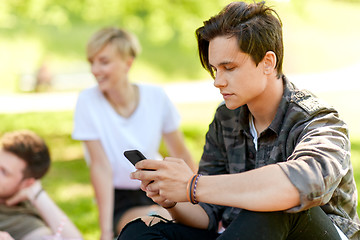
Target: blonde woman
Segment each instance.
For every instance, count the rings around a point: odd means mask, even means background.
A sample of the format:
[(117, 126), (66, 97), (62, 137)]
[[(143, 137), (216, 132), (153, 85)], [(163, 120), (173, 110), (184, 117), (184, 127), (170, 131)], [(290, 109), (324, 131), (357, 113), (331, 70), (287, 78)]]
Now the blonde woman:
[(162, 213), (168, 213), (157, 205), (140, 190), (140, 182), (129, 178), (130, 173), (135, 170), (134, 166), (124, 157), (123, 152), (130, 149), (138, 149), (148, 158), (162, 159), (158, 151), (162, 138), (171, 156), (184, 158), (193, 171), (197, 170), (184, 143), (183, 136), (179, 129), (180, 117), (175, 107), (161, 87), (143, 84), (130, 83), (128, 73), (140, 49), (139, 44), (135, 36), (122, 29), (114, 28), (106, 28), (99, 31), (92, 36), (87, 46), (87, 56), (91, 67), (91, 71), (97, 81), (97, 85), (81, 92), (78, 99), (75, 113), (73, 138), (84, 142), (90, 168), (90, 174), (98, 206), (102, 240), (112, 239), (113, 233), (118, 234), (124, 225), (135, 218), (154, 212)]

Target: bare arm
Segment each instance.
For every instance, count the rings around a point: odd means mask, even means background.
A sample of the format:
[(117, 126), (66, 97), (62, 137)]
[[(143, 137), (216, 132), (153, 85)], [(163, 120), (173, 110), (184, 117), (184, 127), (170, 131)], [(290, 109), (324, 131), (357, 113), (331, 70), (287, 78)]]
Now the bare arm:
[(12, 205), (25, 200), (30, 200), (39, 213), (42, 218), (50, 228), (54, 234), (60, 234), (63, 238), (82, 239), (82, 237), (79, 231), (69, 218), (67, 216), (54, 202), (42, 188), (40, 181), (36, 181), (28, 187), (21, 190), (14, 196), (11, 199), (7, 200), (7, 204)]
[(194, 205), (190, 203), (178, 203), (175, 207), (168, 209), (168, 211), (171, 215), (173, 219), (177, 222), (190, 226), (197, 228), (203, 229), (207, 229), (207, 228), (209, 224), (209, 220), (208, 216), (202, 207), (198, 205)]
[(114, 198), (113, 194), (112, 169), (109, 161), (99, 140), (94, 141), (85, 141), (85, 145), (89, 153), (91, 161), (90, 162), (90, 174), (92, 183), (95, 193), (99, 214), (99, 220), (101, 231), (101, 240), (107, 240), (112, 239), (113, 232), (112, 228), (113, 214), (113, 205), (114, 207), (113, 198)]
[(243, 173), (212, 176), (203, 176), (199, 179), (196, 191), (196, 197), (199, 201), (209, 203), (226, 206), (230, 206), (255, 211), (282, 211), (296, 206), (300, 204), (300, 195), (298, 191), (278, 165), (274, 164)]
[[(211, 176), (203, 176), (199, 179), (196, 191), (196, 199), (202, 202), (246, 209), (254, 211), (276, 211), (285, 210), (298, 205), (300, 201), (299, 193), (278, 165), (269, 165), (264, 167), (243, 173)], [(187, 183), (192, 176), (191, 171), (187, 165), (181, 159), (171, 158), (165, 158), (165, 161), (146, 160), (139, 162), (136, 166), (137, 169), (153, 169), (157, 171), (139, 171), (132, 173), (132, 177), (143, 181), (142, 188), (146, 191), (159, 194), (159, 197), (152, 198), (157, 202), (161, 204), (164, 199), (177, 202), (187, 202)], [(174, 218), (185, 224), (189, 224), (188, 219), (182, 217), (188, 213), (183, 209), (176, 206), (170, 212)], [(153, 183), (147, 184), (150, 180), (155, 180)], [(193, 221), (190, 225), (195, 224), (199, 224)], [(201, 225), (206, 223), (201, 220)]]
[(170, 154), (170, 156), (180, 158), (184, 160), (189, 166), (192, 170), (193, 172), (197, 172), (198, 168), (197, 164), (195, 164), (190, 153), (185, 144), (184, 138), (182, 133), (179, 129), (174, 131), (163, 135), (164, 141), (168, 150)]
[(6, 232), (0, 231), (0, 240), (14, 240), (10, 235), (10, 234)]
[(61, 236), (65, 238), (72, 238), (83, 239), (79, 231), (71, 221), (65, 214), (53, 201), (48, 195), (44, 190), (36, 199), (32, 204), (36, 207), (40, 214), (55, 235), (59, 231), (61, 231)]

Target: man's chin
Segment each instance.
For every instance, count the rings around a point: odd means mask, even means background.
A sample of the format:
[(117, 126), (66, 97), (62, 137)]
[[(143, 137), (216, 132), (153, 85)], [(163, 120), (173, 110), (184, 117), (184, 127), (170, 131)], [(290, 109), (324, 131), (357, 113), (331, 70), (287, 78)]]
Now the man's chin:
[(225, 104), (228, 109), (233, 110), (234, 110), (240, 107), (240, 106), (236, 104), (237, 105), (230, 103), (232, 102), (226, 102), (225, 100)]

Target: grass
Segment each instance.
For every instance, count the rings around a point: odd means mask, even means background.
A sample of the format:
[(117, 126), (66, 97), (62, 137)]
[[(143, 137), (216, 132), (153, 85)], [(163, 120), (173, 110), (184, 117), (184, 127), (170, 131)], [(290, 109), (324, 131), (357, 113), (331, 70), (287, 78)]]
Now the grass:
[[(360, 51), (360, 46), (357, 42), (360, 36), (360, 31), (355, 31), (355, 23), (360, 21), (359, 4), (342, 3), (341, 1), (314, 1), (304, 0), (276, 6), (284, 24), (285, 61), (284, 66), (285, 73), (293, 73), (314, 72), (339, 68), (357, 62)], [(83, 158), (80, 142), (71, 139), (72, 124), (72, 111), (57, 112), (14, 114), (0, 114), (0, 135), (5, 132), (20, 129), (29, 129), (34, 131), (44, 138), (49, 145), (53, 161), (50, 171), (43, 180), (44, 187), (59, 205), (75, 223), (83, 234), (85, 239), (99, 239), (100, 234), (98, 226), (96, 205), (94, 201), (94, 194), (90, 182), (88, 169)], [(82, 25), (65, 31), (35, 27), (34, 34), (30, 34), (26, 31), (21, 31), (17, 34), (2, 29), (0, 33), (0, 49), (3, 53), (0, 57), (0, 71), (2, 75), (0, 82), (0, 92), (11, 92), (16, 91), (19, 77), (24, 73), (33, 73), (44, 56), (50, 55), (50, 61), (54, 66), (54, 73), (88, 71), (88, 67), (84, 60), (84, 45), (95, 27)], [(159, 46), (145, 40), (140, 37), (144, 50), (131, 72), (132, 79), (153, 82), (158, 82), (202, 78), (208, 75), (200, 68), (196, 51), (192, 49), (181, 49), (172, 42)], [(184, 133), (187, 144), (195, 160), (200, 160), (205, 134), (218, 102), (192, 104), (179, 104), (178, 107), (183, 117), (182, 129)], [(358, 93), (336, 93), (318, 94), (336, 107), (351, 129), (352, 159), (356, 183), (360, 185), (360, 127), (359, 123), (360, 111), (359, 105), (349, 104), (358, 102)], [(188, 41), (195, 41), (192, 32)]]
[[(0, 134), (9, 131), (20, 129), (29, 129), (34, 131), (41, 135), (49, 145), (53, 161), (50, 171), (43, 179), (43, 185), (50, 195), (73, 221), (83, 234), (85, 239), (92, 240), (99, 239), (100, 233), (98, 226), (97, 213), (97, 209), (94, 200), (94, 193), (90, 181), (88, 168), (83, 158), (81, 144), (77, 141), (71, 140), (72, 122), (72, 112), (66, 111), (64, 112), (45, 112), (14, 114), (0, 114)], [(206, 132), (213, 115), (217, 102), (189, 104), (184, 103), (178, 105), (179, 110), (183, 117), (183, 123), (182, 127), (187, 145), (195, 159), (199, 160), (201, 155), (204, 142), (204, 136)], [(356, 182), (360, 185), (360, 138), (352, 138), (352, 159)]]
[[(55, 201), (72, 220), (83, 234), (85, 239), (90, 240), (94, 239), (99, 239), (100, 233), (98, 226), (97, 213), (97, 209), (94, 200), (94, 193), (90, 181), (88, 168), (83, 158), (81, 144), (77, 141), (71, 140), (72, 124), (72, 112), (67, 111), (63, 112), (41, 112), (14, 114), (0, 114), (0, 136), (5, 132), (22, 129), (28, 129), (37, 133), (45, 139), (50, 149), (53, 162), (50, 171), (42, 180), (44, 187)], [(186, 124), (182, 127), (184, 132), (187, 143), (193, 151), (194, 159), (199, 159), (204, 141), (204, 133), (208, 127), (196, 121), (192, 124)], [(204, 112), (208, 111), (206, 107), (212, 104), (202, 104)]]

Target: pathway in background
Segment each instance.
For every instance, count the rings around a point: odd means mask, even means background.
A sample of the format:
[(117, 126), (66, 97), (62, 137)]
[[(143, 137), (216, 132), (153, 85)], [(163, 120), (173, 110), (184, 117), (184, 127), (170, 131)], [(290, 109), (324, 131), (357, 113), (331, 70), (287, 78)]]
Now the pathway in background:
[[(323, 73), (288, 76), (299, 88), (305, 88), (313, 92), (338, 109), (348, 123), (358, 136), (360, 136), (360, 75), (357, 73), (360, 68), (360, 63), (347, 68), (335, 71)], [(17, 113), (43, 111), (52, 111), (73, 110), (75, 106), (78, 92), (53, 92), (49, 93), (34, 93), (12, 94), (4, 94), (0, 95), (0, 113)], [(189, 103), (220, 102), (222, 98), (218, 91), (213, 85), (212, 79), (204, 81), (171, 83), (162, 85), (169, 96), (176, 104), (181, 105)]]

